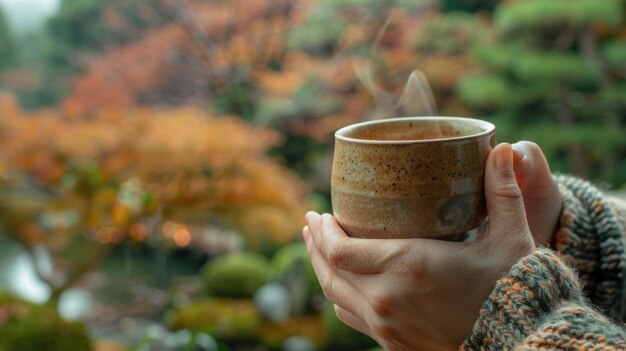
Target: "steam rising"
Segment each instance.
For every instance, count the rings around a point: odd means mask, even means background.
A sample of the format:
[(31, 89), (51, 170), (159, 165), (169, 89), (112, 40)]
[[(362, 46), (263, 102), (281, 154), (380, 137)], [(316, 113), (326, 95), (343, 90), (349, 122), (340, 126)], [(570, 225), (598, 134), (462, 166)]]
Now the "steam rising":
[(353, 68), (358, 79), (372, 96), (375, 102), (376, 109), (371, 118), (374, 119), (378, 118), (389, 117), (389, 113), (393, 111), (393, 95), (378, 87), (372, 78), (371, 69), (371, 63), (354, 60), (352, 61)]
[[(432, 90), (425, 75), (421, 71), (416, 70), (411, 73), (406, 83), (402, 93), (397, 103), (393, 104), (395, 97), (390, 93), (385, 91), (376, 85), (372, 77), (371, 63), (356, 60), (352, 60), (353, 68), (358, 79), (373, 97), (375, 102), (376, 108), (371, 119), (406, 116), (434, 116), (438, 115), (438, 111)], [(391, 15), (387, 19), (377, 35), (371, 49), (372, 53), (374, 53), (387, 29), (395, 16)]]
[(424, 74), (421, 71), (417, 70), (412, 72), (408, 79), (402, 94), (397, 104), (393, 107), (392, 111), (402, 111), (404, 116), (418, 116), (426, 114), (432, 116), (438, 115), (435, 99), (430, 86)]
[(376, 109), (371, 119), (391, 117), (410, 116), (437, 116), (438, 112), (435, 99), (431, 88), (424, 74), (418, 70), (412, 72), (409, 77), (398, 101), (394, 104), (395, 97), (390, 93), (380, 88), (374, 81), (372, 77), (370, 65), (366, 63), (353, 60), (353, 67), (359, 80), (372, 96), (374, 98)]

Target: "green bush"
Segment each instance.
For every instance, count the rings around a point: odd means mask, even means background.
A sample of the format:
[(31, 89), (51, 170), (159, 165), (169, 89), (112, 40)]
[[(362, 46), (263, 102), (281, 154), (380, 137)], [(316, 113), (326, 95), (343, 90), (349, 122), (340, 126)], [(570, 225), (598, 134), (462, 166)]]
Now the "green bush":
[(27, 302), (9, 294), (0, 294), (0, 351), (77, 351), (90, 350), (91, 344), (84, 324), (77, 322), (65, 322), (51, 306), (38, 305)]
[(606, 0), (602, 1), (592, 0), (553, 0), (549, 1), (539, 0), (526, 0), (528, 1), (507, 2), (497, 8), (495, 19), (496, 25), (505, 32), (510, 33), (517, 31), (524, 31), (530, 28), (539, 31), (553, 28), (557, 26), (568, 26), (575, 27), (600, 23), (615, 26), (621, 24), (621, 5), (619, 0)]
[(216, 297), (239, 298), (247, 298), (252, 297), (257, 289), (267, 282), (269, 269), (269, 263), (266, 258), (257, 254), (249, 253), (237, 253), (221, 256), (214, 259), (205, 266), (203, 274), (205, 286), (209, 294)]

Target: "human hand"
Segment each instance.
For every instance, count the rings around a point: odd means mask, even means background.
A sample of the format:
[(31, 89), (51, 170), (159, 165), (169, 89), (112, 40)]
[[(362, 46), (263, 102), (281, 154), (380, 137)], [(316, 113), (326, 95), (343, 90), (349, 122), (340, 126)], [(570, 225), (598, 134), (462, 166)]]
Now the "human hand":
[(534, 242), (527, 223), (522, 196), (513, 172), (513, 154), (510, 144), (501, 144), (494, 149), (487, 161), (485, 183), (489, 222), (479, 239), (471, 243), (455, 242), (427, 239), (362, 239), (348, 237), (331, 215), (309, 212), (306, 216), (308, 225), (302, 230), (311, 261), (326, 297), (335, 304), (337, 317), (350, 326), (370, 336), (387, 350), (440, 350), (457, 349), (470, 333), (481, 306), (493, 288), (496, 282), (516, 261), (534, 250)]
[(562, 205), (559, 188), (554, 181), (547, 161), (543, 153), (537, 144), (527, 141), (520, 141), (512, 145), (514, 153), (514, 168), (517, 182), (522, 192), (523, 200), (529, 226), (537, 246), (548, 246), (552, 243)]

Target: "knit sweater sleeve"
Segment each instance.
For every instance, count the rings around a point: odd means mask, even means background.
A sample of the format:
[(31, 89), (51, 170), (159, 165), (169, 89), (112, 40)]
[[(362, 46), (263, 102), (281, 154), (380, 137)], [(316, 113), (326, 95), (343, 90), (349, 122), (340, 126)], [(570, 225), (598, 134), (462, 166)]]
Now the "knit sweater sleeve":
[(554, 178), (559, 186), (563, 202), (563, 207), (560, 219), (560, 224), (555, 235), (554, 248), (559, 252), (566, 263), (577, 270), (579, 278), (583, 286), (583, 294), (595, 306), (599, 308), (610, 317), (618, 321), (626, 321), (626, 292), (624, 275), (626, 270), (626, 242), (625, 238), (626, 220), (626, 209), (616, 201), (611, 200), (604, 195), (595, 187), (586, 181), (571, 176), (559, 175)]
[(581, 285), (574, 271), (570, 268), (553, 252), (545, 248), (539, 248), (532, 254), (525, 257), (516, 263), (508, 274), (497, 281), (496, 286), (487, 300), (483, 305), (472, 333), (462, 346), (460, 350), (589, 350), (626, 350), (626, 328), (611, 321), (585, 302), (582, 292)]

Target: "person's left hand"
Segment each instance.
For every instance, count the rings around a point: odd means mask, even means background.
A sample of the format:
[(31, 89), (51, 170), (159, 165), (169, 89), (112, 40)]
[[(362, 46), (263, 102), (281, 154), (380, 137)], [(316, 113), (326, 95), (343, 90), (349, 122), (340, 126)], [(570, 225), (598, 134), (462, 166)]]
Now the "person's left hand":
[(362, 239), (348, 237), (331, 215), (309, 212), (306, 216), (308, 225), (302, 230), (311, 261), (326, 297), (334, 304), (338, 318), (350, 326), (370, 336), (387, 350), (440, 350), (457, 349), (471, 332), (481, 306), (493, 288), (497, 279), (507, 272), (516, 261), (534, 250), (534, 242), (527, 223), (522, 196), (513, 171), (513, 157), (510, 144), (501, 144), (492, 151), (487, 161), (485, 183), (489, 223), (479, 239), (471, 243), (451, 242), (428, 239)]

